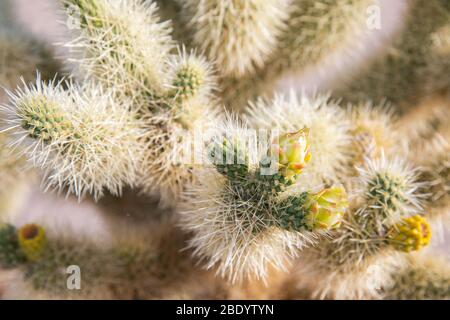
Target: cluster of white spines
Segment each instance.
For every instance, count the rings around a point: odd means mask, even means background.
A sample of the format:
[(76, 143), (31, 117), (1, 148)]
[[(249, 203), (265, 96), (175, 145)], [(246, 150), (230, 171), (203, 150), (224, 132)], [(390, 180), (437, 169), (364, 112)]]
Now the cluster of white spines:
[[(233, 116), (221, 122), (215, 110), (216, 77), (211, 64), (203, 57), (181, 46), (177, 48), (171, 36), (171, 22), (161, 22), (156, 3), (137, 0), (64, 0), (65, 5), (73, 10), (78, 23), (77, 38), (69, 44), (78, 67), (76, 81), (43, 82), (38, 75), (37, 83), (8, 92), (11, 101), (0, 108), (5, 117), (0, 132), (12, 138), (12, 145), (35, 166), (43, 169), (45, 187), (68, 191), (81, 197), (88, 192), (98, 199), (106, 191), (118, 196), (125, 187), (138, 188), (146, 193), (158, 193), (163, 206), (177, 206), (180, 212), (180, 227), (189, 234), (188, 247), (206, 266), (233, 283), (252, 278), (267, 280), (269, 268), (284, 269), (295, 256), (300, 258), (296, 267), (298, 288), (313, 286), (313, 296), (323, 298), (380, 298), (380, 288), (388, 285), (397, 269), (404, 266), (406, 253), (429, 244), (431, 229), (423, 216), (436, 207), (447, 211), (449, 190), (448, 127), (430, 120), (410, 141), (409, 147), (427, 135), (434, 137), (424, 153), (434, 155), (433, 159), (416, 159), (400, 146), (401, 136), (391, 109), (367, 104), (345, 108), (327, 95), (275, 95), (274, 100), (260, 99), (250, 105), (243, 124)], [(324, 50), (333, 47), (350, 32), (336, 15), (361, 17), (371, 0), (347, 1), (340, 3), (292, 0), (244, 1), (188, 0), (181, 3), (193, 35), (192, 40), (216, 65), (220, 77), (233, 81), (274, 77), (295, 61), (303, 63), (314, 55), (320, 59)], [(242, 143), (250, 129), (277, 130), (279, 142), (275, 144), (270, 136), (265, 150), (248, 149)], [(130, 262), (137, 274), (146, 275), (145, 266), (161, 268), (151, 253)], [(435, 56), (445, 62), (449, 43), (439, 36), (434, 43)], [(192, 143), (205, 143), (200, 166), (195, 163)], [(215, 163), (216, 158), (230, 151), (237, 163)], [(267, 164), (276, 164), (278, 171), (267, 176), (261, 173)], [(93, 250), (84, 247), (74, 252), (83, 256)], [(424, 165), (424, 169), (417, 169), (402, 158)], [(10, 163), (0, 160), (0, 175), (3, 167)], [(52, 251), (48, 259), (60, 259)], [(287, 54), (277, 59), (278, 50)], [(293, 47), (284, 47), (286, 38)], [(421, 195), (431, 189), (434, 195)], [(330, 28), (329, 37), (321, 34)], [(137, 251), (145, 248), (139, 241)], [(441, 78), (444, 88), (449, 81)]]
[(48, 188), (54, 187), (60, 189), (67, 187), (69, 191), (81, 196), (88, 192), (97, 197), (102, 195), (105, 189), (114, 194), (120, 194), (124, 185), (133, 185), (136, 180), (136, 171), (141, 159), (142, 148), (137, 142), (142, 133), (129, 112), (124, 108), (113, 103), (111, 93), (105, 92), (99, 87), (86, 85), (78, 86), (69, 82), (45, 83), (38, 79), (35, 85), (25, 86), (15, 92), (10, 92), (10, 104), (1, 108), (6, 116), (6, 129), (33, 164), (45, 172), (45, 182)]
[[(51, 56), (51, 53), (45, 45), (32, 36), (26, 33), (12, 18), (12, 2), (8, 0), (3, 0), (0, 5), (0, 104), (5, 102), (7, 98), (7, 93), (2, 89), (12, 89), (16, 87), (22, 77), (28, 81), (32, 81), (36, 74), (37, 69), (41, 70), (44, 77), (53, 77), (59, 66)], [(29, 187), (34, 178), (34, 174), (25, 169), (25, 159), (21, 157), (9, 146), (10, 140), (7, 134), (0, 129), (0, 179), (3, 183), (0, 187), (0, 215), (14, 212), (20, 205), (20, 199), (26, 194), (25, 189)], [(4, 115), (0, 110), (0, 126), (3, 126)]]
[[(277, 127), (278, 131), (270, 131), (273, 127), (259, 127), (267, 132), (269, 136), (258, 136), (247, 122), (242, 123), (234, 117), (229, 118), (218, 128), (215, 136), (206, 151), (205, 165), (195, 170), (196, 182), (189, 186), (181, 212), (181, 226), (192, 233), (190, 245), (198, 256), (206, 261), (207, 268), (217, 268), (218, 272), (233, 281), (240, 281), (252, 277), (266, 279), (269, 266), (281, 269), (305, 246), (312, 245), (327, 231), (340, 226), (341, 219), (348, 205), (345, 190), (339, 187), (321, 189), (322, 181), (315, 185), (303, 183), (308, 179), (302, 179), (303, 170), (307, 173), (307, 168), (315, 157), (314, 150), (320, 155), (319, 146), (313, 144), (321, 142), (313, 137), (314, 122), (307, 122), (314, 111), (308, 109), (302, 118), (299, 112), (295, 126)], [(276, 172), (264, 172), (272, 166), (276, 165)], [(268, 119), (261, 108), (260, 119)], [(252, 142), (259, 146), (266, 144), (266, 148), (255, 148)], [(305, 98), (304, 105), (309, 107), (309, 100)], [(286, 115), (293, 117), (287, 110), (283, 110)], [(279, 100), (275, 100), (274, 105), (280, 105)], [(318, 98), (320, 102), (314, 101), (320, 105), (323, 101)], [(291, 111), (295, 109), (295, 99)], [(312, 129), (305, 126), (313, 124)], [(277, 161), (275, 155), (280, 157)]]
[(360, 182), (362, 187), (357, 193), (363, 197), (363, 205), (362, 212), (367, 211), (369, 215), (373, 215), (375, 211), (381, 213), (380, 222), (384, 224), (391, 224), (397, 222), (399, 218), (404, 216), (413, 215), (422, 209), (421, 204), (421, 198), (423, 195), (417, 194), (422, 183), (418, 182), (418, 170), (413, 168), (404, 159), (397, 157), (388, 158), (383, 154), (378, 159), (367, 161), (365, 168), (358, 168)]
[[(316, 241), (317, 236), (310, 232), (297, 233), (284, 230), (275, 227), (277, 219), (274, 212), (267, 211), (264, 205), (266, 194), (253, 193), (250, 200), (243, 195), (240, 189), (236, 188), (216, 169), (212, 160), (207, 154), (203, 154), (204, 165), (195, 169), (196, 181), (190, 185), (184, 196), (184, 202), (180, 208), (181, 218), (180, 226), (193, 234), (189, 241), (189, 246), (193, 248), (194, 254), (203, 260), (207, 268), (217, 268), (217, 273), (233, 282), (240, 282), (249, 278), (266, 279), (269, 266), (284, 270), (290, 258), (296, 255), (296, 250)], [(234, 116), (217, 125), (215, 139), (225, 135), (229, 140), (238, 139), (242, 141), (249, 134), (247, 125), (242, 123)], [(240, 182), (244, 189), (247, 182), (244, 177), (239, 177)], [(248, 158), (258, 159), (258, 154), (247, 154)], [(250, 162), (249, 167), (255, 167)]]
[(223, 75), (237, 77), (254, 72), (256, 67), (262, 67), (277, 44), (277, 37), (284, 31), (285, 21), (289, 17), (288, 11), (291, 0), (269, 0), (265, 1), (251, 0), (227, 0), (223, 1), (213, 0), (191, 0), (187, 1), (179, 1), (188, 15), (188, 25), (193, 29), (193, 40), (198, 47), (205, 51), (210, 59), (216, 62)]
[(188, 128), (193, 126), (201, 120), (203, 116), (212, 111), (212, 108), (206, 112), (207, 106), (214, 105), (216, 99), (215, 94), (217, 90), (215, 71), (210, 63), (202, 56), (197, 55), (195, 51), (188, 52), (184, 46), (178, 50), (178, 54), (171, 57), (170, 65), (171, 75), (169, 99), (173, 100), (169, 103), (174, 105), (173, 109), (174, 116), (183, 126)]
[(197, 173), (199, 183), (188, 190), (185, 195), (189, 205), (181, 209), (181, 226), (186, 230), (192, 232), (193, 236), (189, 240), (189, 247), (193, 249), (193, 253), (203, 261), (206, 268), (215, 269), (218, 275), (226, 278), (232, 282), (240, 282), (247, 279), (267, 280), (269, 267), (285, 270), (290, 258), (297, 256), (297, 251), (306, 245), (313, 245), (317, 241), (311, 233), (300, 234), (278, 229), (272, 226), (259, 215), (260, 211), (253, 202), (232, 198), (240, 196), (227, 185), (225, 178), (210, 172)]
[[(392, 276), (404, 262), (403, 246), (396, 246), (398, 242), (390, 241), (391, 233), (397, 234), (399, 226), (403, 225), (403, 219), (413, 216), (418, 212), (421, 207), (420, 195), (417, 191), (421, 184), (415, 181), (417, 171), (411, 168), (402, 160), (394, 158), (387, 160), (383, 155), (378, 159), (372, 160), (366, 159), (365, 169), (359, 168), (360, 189), (352, 191), (354, 197), (351, 209), (344, 220), (342, 228), (336, 231), (331, 240), (327, 240), (301, 254), (296, 271), (299, 275), (298, 286), (302, 288), (310, 288), (314, 296), (322, 298), (355, 299), (380, 298), (379, 288), (389, 282)], [(425, 239), (417, 248), (428, 243), (430, 234), (423, 234)], [(321, 279), (318, 283), (311, 279)]]

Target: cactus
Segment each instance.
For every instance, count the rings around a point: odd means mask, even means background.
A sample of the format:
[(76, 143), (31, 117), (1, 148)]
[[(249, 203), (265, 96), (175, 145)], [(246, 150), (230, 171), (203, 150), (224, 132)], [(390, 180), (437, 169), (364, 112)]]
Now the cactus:
[(344, 97), (347, 101), (356, 102), (371, 100), (378, 103), (385, 99), (406, 109), (410, 103), (441, 90), (448, 90), (448, 79), (446, 75), (448, 70), (445, 66), (448, 59), (448, 49), (446, 41), (449, 35), (450, 9), (446, 0), (435, 0), (431, 1), (419, 0), (410, 1), (407, 14), (406, 23), (393, 38), (385, 50), (384, 55), (377, 56), (372, 63), (355, 77), (350, 77), (343, 87), (335, 92), (336, 97)]
[(410, 252), (411, 251), (420, 249), (428, 244), (430, 240), (431, 234), (430, 226), (426, 220), (422, 216), (416, 215), (411, 217), (403, 219), (401, 223), (393, 227), (390, 231), (391, 235), (389, 236), (391, 245), (400, 251)]
[[(213, 97), (214, 80), (210, 66), (205, 60), (183, 50), (178, 54), (171, 52), (174, 46), (170, 36), (170, 23), (159, 21), (154, 3), (143, 4), (139, 1), (114, 1), (102, 0), (94, 3), (87, 1), (68, 1), (64, 4), (81, 12), (78, 21), (81, 28), (77, 43), (68, 44), (79, 67), (81, 85), (70, 82), (56, 82), (44, 83), (39, 78), (34, 86), (27, 85), (11, 94), (10, 104), (4, 107), (7, 119), (6, 130), (18, 135), (25, 144), (25, 155), (46, 171), (48, 189), (63, 186), (81, 198), (88, 192), (98, 199), (106, 191), (119, 195), (124, 187), (138, 187), (149, 193), (162, 192), (161, 204), (167, 205), (180, 195), (184, 184), (192, 178), (184, 164), (180, 164), (180, 147), (189, 142), (191, 131), (205, 126), (216, 116), (209, 102)], [(189, 93), (179, 91), (182, 84), (192, 86), (179, 76), (191, 72), (197, 88)], [(107, 55), (99, 54), (104, 47), (116, 48)], [(170, 144), (171, 148), (158, 148), (164, 144)], [(145, 31), (141, 30), (140, 25), (148, 25)], [(103, 56), (98, 60), (89, 58)], [(124, 10), (133, 18), (129, 19)]]
[(15, 211), (15, 207), (21, 202), (24, 186), (28, 177), (29, 181), (33, 181), (33, 173), (26, 169), (25, 159), (21, 157), (10, 147), (8, 147), (8, 140), (6, 135), (0, 133), (0, 179), (2, 182), (0, 186), (0, 217), (4, 217), (7, 213), (11, 214)]
[[(11, 17), (12, 7), (12, 3), (8, 0), (4, 0), (0, 5), (0, 84), (2, 88), (0, 91), (0, 104), (5, 103), (8, 98), (3, 89), (14, 89), (20, 82), (21, 77), (27, 82), (32, 81), (36, 75), (36, 70), (40, 70), (44, 79), (52, 79), (60, 69), (60, 65), (58, 61), (52, 57), (52, 50), (43, 43), (24, 31)], [(26, 193), (29, 183), (33, 181), (33, 173), (26, 166), (26, 159), (20, 156), (19, 152), (10, 146), (11, 140), (5, 132), (0, 132), (0, 179), (2, 183), (0, 187), (0, 216), (15, 213), (23, 197)], [(5, 115), (0, 110), (0, 125), (3, 125)]]
[(27, 260), (31, 261), (35, 261), (40, 259), (45, 249), (47, 241), (45, 231), (41, 226), (34, 224), (29, 224), (24, 226), (18, 230), (18, 240), (20, 248)]
[(267, 96), (277, 88), (277, 83), (285, 73), (295, 74), (300, 72), (312, 65), (317, 65), (320, 69), (322, 60), (327, 57), (327, 53), (345, 48), (345, 43), (352, 41), (359, 42), (358, 38), (365, 29), (366, 10), (373, 4), (373, 0), (343, 1), (314, 1), (294, 0), (291, 8), (286, 30), (279, 38), (278, 46), (263, 68), (259, 69), (256, 75), (243, 77), (237, 81), (234, 79), (226, 78), (222, 81), (224, 89), (222, 95), (225, 103), (237, 109), (241, 109), (246, 102), (253, 100), (262, 95)]
[(345, 48), (345, 43), (353, 41), (359, 42), (358, 37), (366, 30), (367, 9), (374, 4), (374, 0), (322, 1), (289, 0), (260, 2), (256, 1), (228, 0), (226, 1), (204, 0), (181, 1), (177, 0), (165, 0), (162, 5), (170, 13), (167, 17), (177, 22), (174, 24), (176, 36), (187, 45), (204, 50), (212, 61), (217, 61), (220, 76), (219, 83), (223, 90), (220, 95), (225, 104), (233, 108), (242, 110), (248, 100), (252, 100), (262, 95), (270, 96), (282, 74), (288, 72), (300, 72), (311, 64), (319, 64), (331, 50)]
[[(421, 209), (421, 198), (418, 190), (417, 173), (406, 165), (404, 161), (397, 159), (387, 160), (384, 154), (381, 158), (374, 160), (368, 160), (364, 168), (358, 168), (361, 184), (352, 190), (357, 198), (343, 220), (342, 227), (337, 230), (330, 240), (323, 240), (323, 244), (308, 249), (301, 253), (296, 272), (304, 276), (297, 279), (297, 287), (304, 290), (311, 290), (313, 297), (344, 299), (358, 299), (379, 298), (380, 294), (378, 288), (384, 284), (389, 282), (395, 269), (404, 264), (404, 257), (399, 251), (408, 251), (397, 242), (392, 241), (394, 225), (408, 219), (422, 219), (417, 216), (408, 218), (415, 212)], [(422, 234), (421, 242), (417, 244), (417, 249), (427, 244), (430, 234), (429, 226), (424, 222), (427, 231)]]
[(232, 118), (227, 120), (211, 143), (209, 154), (210, 165), (199, 169), (197, 175), (201, 178), (188, 189), (186, 202), (181, 208), (181, 227), (195, 234), (189, 243), (199, 257), (205, 259), (209, 268), (217, 266), (218, 272), (235, 282), (239, 282), (248, 277), (265, 278), (268, 266), (283, 269), (289, 256), (295, 255), (296, 250), (312, 242), (321, 234), (338, 226), (341, 218), (347, 206), (345, 190), (339, 188), (325, 189), (317, 193), (307, 189), (299, 183), (302, 168), (309, 165), (309, 158), (314, 159), (314, 153), (309, 154), (308, 128), (289, 134), (281, 134), (281, 139), (266, 140), (266, 149), (259, 152), (247, 144), (246, 138), (252, 139), (250, 131), (246, 130), (246, 126)]
[(16, 229), (14, 226), (7, 224), (0, 224), (0, 264), (1, 268), (13, 268), (19, 265), (24, 262), (24, 255), (20, 249), (19, 242)]
[(282, 172), (281, 174), (287, 178), (300, 174), (302, 170), (307, 164), (310, 161), (311, 157), (309, 142), (309, 129), (305, 128), (296, 132), (285, 134), (277, 138), (279, 144), (272, 144), (270, 153), (272, 157), (277, 156), (278, 158), (278, 167)]
[(448, 300), (450, 297), (450, 268), (447, 260), (442, 257), (427, 255), (420, 255), (409, 258), (406, 266), (396, 274), (391, 284), (383, 288), (383, 296), (385, 299), (410, 300), (422, 300), (426, 299), (435, 300)]
[(249, 107), (246, 117), (253, 127), (264, 130), (278, 130), (284, 132), (292, 132), (303, 127), (308, 127), (310, 132), (311, 159), (301, 178), (302, 183), (312, 188), (324, 182), (339, 183), (338, 172), (345, 172), (345, 164), (348, 160), (348, 151), (351, 142), (350, 133), (350, 124), (345, 114), (336, 101), (330, 99), (328, 95), (306, 96), (298, 96), (293, 91), (288, 95), (279, 94), (271, 101), (260, 99)]
[[(447, 298), (447, 270), (418, 260), (417, 252), (437, 240), (436, 221), (445, 227), (449, 210), (448, 193), (448, 28), (450, 8), (445, 0), (411, 0), (404, 26), (394, 33), (385, 52), (366, 65), (368, 72), (340, 80), (331, 93), (275, 92), (280, 78), (314, 68), (327, 72), (327, 61), (336, 51), (348, 55), (359, 44), (373, 0), (267, 0), (166, 0), (61, 0), (61, 7), (66, 10), (75, 26), (69, 33), (74, 38), (65, 44), (72, 69), (67, 79), (54, 78), (52, 52), (17, 28), (6, 9), (0, 12), (0, 85), (7, 88), (0, 104), (0, 215), (7, 224), (0, 226), (0, 267), (10, 274), (0, 291), (7, 297), (67, 299), (242, 298), (294, 297), (352, 299), (407, 298)], [(81, 235), (59, 224), (52, 228), (45, 218), (34, 224), (16, 224), (23, 220), (2, 213), (13, 211), (8, 202), (17, 198), (16, 185), (33, 186), (31, 173), (39, 170), (43, 189), (73, 194), (82, 203), (100, 207), (99, 220), (105, 232)], [(73, 267), (81, 272), (81, 290), (69, 290), (67, 271)], [(418, 106), (408, 113), (406, 105)]]
[(63, 89), (63, 83), (42, 83), (39, 78), (35, 86), (27, 86), (11, 94), (11, 104), (4, 107), (8, 131), (24, 143), (22, 153), (43, 169), (48, 178), (47, 188), (67, 186), (69, 191), (82, 196), (89, 191), (96, 197), (102, 195), (105, 187), (114, 194), (120, 194), (124, 181), (132, 184), (136, 179), (135, 172), (140, 160), (142, 147), (138, 142), (141, 131), (133, 122), (132, 115), (112, 103), (111, 93), (103, 92), (100, 87), (91, 86), (81, 87), (66, 82), (67, 90)]
[(320, 192), (312, 196), (308, 201), (306, 207), (308, 207), (309, 212), (306, 216), (306, 224), (312, 229), (322, 228), (327, 229), (335, 228), (340, 226), (346, 209), (348, 206), (348, 201), (345, 193), (345, 189), (336, 187), (321, 190)]
[[(169, 22), (160, 22), (155, 4), (150, 2), (146, 4), (141, 1), (115, 1), (103, 0), (94, 2), (83, 0), (66, 0), (64, 5), (79, 12), (78, 23), (81, 28), (80, 36), (76, 44), (72, 43), (68, 45), (73, 50), (79, 66), (80, 76), (86, 75), (95, 79), (106, 86), (115, 86), (117, 95), (131, 97), (134, 102), (133, 106), (139, 108), (146, 102), (152, 102), (148, 98), (162, 95), (169, 74), (167, 56), (174, 45), (170, 35), (171, 29)], [(104, 48), (111, 48), (107, 53), (103, 55)]]
[[(36, 296), (42, 295), (48, 298), (61, 297), (73, 299), (119, 299), (178, 298), (194, 297), (208, 291), (214, 292), (222, 286), (213, 280), (207, 285), (203, 280), (201, 288), (193, 289), (194, 283), (201, 279), (208, 279), (207, 275), (200, 271), (194, 273), (195, 267), (187, 255), (179, 252), (181, 238), (174, 233), (174, 229), (168, 225), (157, 225), (158, 231), (152, 224), (144, 223), (146, 228), (135, 227), (132, 232), (126, 227), (110, 229), (116, 240), (106, 245), (88, 238), (75, 238), (69, 234), (49, 233), (43, 246), (43, 235), (47, 233), (42, 227), (35, 225), (26, 225), (21, 227), (18, 232), (20, 246), (28, 258), (27, 263), (23, 259), (19, 267), (24, 273), (23, 283)], [(66, 272), (70, 266), (77, 266), (81, 272), (79, 290), (69, 290), (68, 283), (70, 273)], [(154, 228), (153, 235), (148, 235), (145, 231), (149, 228)], [(40, 234), (32, 239), (27, 237), (33, 232)], [(192, 288), (189, 292), (183, 293), (185, 287)]]
[(366, 158), (371, 159), (379, 158), (383, 152), (389, 153), (395, 148), (400, 139), (400, 133), (396, 130), (398, 126), (397, 121), (397, 117), (394, 113), (393, 108), (386, 105), (376, 106), (371, 103), (366, 103), (361, 105), (350, 106), (347, 112), (349, 114), (351, 125), (350, 133), (352, 138), (352, 143), (350, 149), (351, 156), (349, 165), (363, 165)]
[(256, 68), (262, 67), (276, 47), (277, 39), (285, 28), (285, 21), (288, 17), (290, 0), (275, 1), (271, 0), (262, 2), (253, 0), (248, 1), (234, 0), (219, 1), (211, 0), (191, 0), (187, 1), (179, 1), (187, 15), (186, 24), (191, 27), (193, 32), (192, 39), (195, 45), (207, 53), (209, 58), (217, 62), (220, 67), (221, 73), (226, 76), (237, 77), (255, 72)]

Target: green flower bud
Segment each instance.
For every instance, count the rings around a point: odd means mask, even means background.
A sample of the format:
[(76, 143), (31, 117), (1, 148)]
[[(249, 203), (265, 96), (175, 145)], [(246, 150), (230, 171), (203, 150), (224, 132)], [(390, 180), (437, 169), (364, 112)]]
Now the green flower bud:
[(300, 174), (311, 158), (309, 139), (309, 130), (307, 127), (296, 132), (282, 135), (274, 141), (271, 147), (270, 153), (272, 157), (278, 157), (278, 162), (279, 168), (284, 176), (291, 177)]
[(317, 229), (333, 229), (340, 226), (346, 209), (348, 208), (348, 202), (347, 195), (344, 188), (340, 187), (333, 187), (324, 189), (317, 193), (309, 197), (305, 205), (308, 211), (307, 215), (305, 217), (306, 226), (312, 230)]

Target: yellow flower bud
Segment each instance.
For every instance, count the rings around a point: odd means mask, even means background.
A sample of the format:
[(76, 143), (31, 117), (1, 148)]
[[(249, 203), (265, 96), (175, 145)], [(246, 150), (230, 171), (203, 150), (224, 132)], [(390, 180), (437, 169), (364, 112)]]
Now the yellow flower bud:
[(392, 227), (389, 233), (389, 241), (392, 246), (396, 249), (400, 251), (408, 252), (418, 250), (425, 246), (429, 243), (431, 236), (431, 229), (429, 224), (426, 219), (419, 215), (416, 215), (411, 217), (402, 219), (402, 222)]
[(310, 197), (306, 204), (306, 208), (308, 209), (308, 213), (305, 217), (306, 224), (311, 230), (318, 229), (332, 229), (337, 228), (341, 225), (345, 212), (349, 205), (345, 189), (341, 187), (333, 187), (324, 189)]
[(29, 261), (37, 261), (41, 257), (44, 250), (47, 242), (45, 232), (43, 228), (35, 224), (29, 224), (24, 226), (18, 230), (18, 238), (20, 247), (22, 251), (26, 257)]
[(278, 157), (278, 164), (284, 176), (289, 177), (300, 174), (303, 169), (311, 159), (311, 156), (309, 140), (309, 128), (305, 128), (293, 133), (288, 133), (280, 136), (276, 139), (274, 141), (271, 148), (271, 157)]

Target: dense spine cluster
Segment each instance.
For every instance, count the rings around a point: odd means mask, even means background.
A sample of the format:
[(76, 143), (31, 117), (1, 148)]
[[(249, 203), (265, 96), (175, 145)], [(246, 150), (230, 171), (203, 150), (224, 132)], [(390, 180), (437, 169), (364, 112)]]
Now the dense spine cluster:
[(391, 284), (382, 288), (385, 299), (410, 300), (446, 300), (450, 299), (450, 270), (448, 263), (444, 257), (439, 257), (428, 255), (412, 256), (408, 259), (408, 263), (396, 274)]
[(193, 32), (192, 38), (196, 47), (208, 52), (208, 57), (219, 65), (221, 73), (226, 76), (236, 77), (255, 72), (255, 69), (263, 66), (276, 46), (278, 38), (286, 28), (285, 22), (288, 17), (291, 0), (271, 0), (262, 2), (255, 0), (246, 1), (234, 0), (219, 1), (213, 0), (191, 0), (187, 1), (179, 1), (187, 14), (187, 25), (191, 27)]
[[(287, 297), (353, 299), (449, 299), (449, 263), (417, 252), (436, 240), (436, 227), (449, 225), (449, 79), (450, 7), (446, 0), (411, 0), (403, 28), (396, 31), (384, 54), (368, 64), (368, 69), (343, 80), (335, 92), (308, 94), (304, 92), (276, 93), (275, 88), (283, 75), (291, 75), (321, 64), (335, 50), (349, 55), (366, 31), (368, 9), (377, 4), (374, 0), (163, 0), (61, 0), (61, 8), (71, 16), (73, 39), (65, 44), (73, 70), (65, 80), (55, 76), (57, 66), (46, 48), (12, 25), (6, 0), (0, 4), (0, 85), (6, 88), (0, 94), (0, 290), (7, 298), (95, 299), (214, 298)], [(22, 185), (31, 185), (35, 172), (39, 172), (43, 189), (74, 194), (80, 201), (91, 200), (108, 213), (100, 216), (106, 234), (79, 235), (64, 227), (54, 228), (47, 222), (14, 219), (13, 206)], [(82, 274), (82, 282), (68, 283), (68, 273), (79, 268)], [(410, 104), (420, 106), (406, 113)], [(261, 282), (267, 285), (260, 294)]]
[(211, 268), (217, 265), (219, 272), (234, 281), (240, 281), (248, 277), (265, 278), (268, 266), (284, 268), (290, 256), (296, 256), (299, 248), (312, 244), (326, 231), (339, 227), (341, 220), (348, 205), (347, 196), (344, 189), (338, 186), (326, 189), (310, 188), (298, 184), (299, 179), (314, 157), (314, 153), (310, 149), (310, 130), (305, 127), (291, 133), (283, 133), (279, 136), (264, 138), (258, 142), (266, 147), (259, 151), (249, 142), (257, 141), (251, 130), (245, 125), (240, 124), (234, 119), (229, 119), (213, 139), (209, 148), (209, 162), (195, 173), (200, 178), (188, 188), (181, 212), (181, 226), (194, 234), (190, 242), (196, 254), (207, 261), (207, 266)]
[[(2, 1), (0, 5), (0, 87), (12, 90), (20, 83), (22, 77), (26, 82), (33, 81), (36, 75), (36, 70), (40, 71), (44, 79), (50, 79), (54, 78), (59, 70), (59, 64), (53, 56), (52, 51), (43, 43), (27, 33), (18, 25), (13, 20), (11, 15), (13, 10), (10, 1)], [(0, 129), (0, 217), (15, 212), (25, 191), (33, 179), (34, 174), (31, 170), (26, 170), (26, 159), (20, 156), (20, 152), (10, 146), (11, 140), (7, 134)], [(4, 90), (0, 88), (0, 104), (6, 103), (8, 97)], [(5, 115), (0, 110), (0, 126), (4, 126), (4, 119)]]

